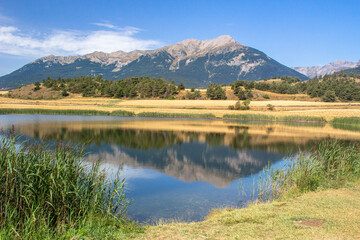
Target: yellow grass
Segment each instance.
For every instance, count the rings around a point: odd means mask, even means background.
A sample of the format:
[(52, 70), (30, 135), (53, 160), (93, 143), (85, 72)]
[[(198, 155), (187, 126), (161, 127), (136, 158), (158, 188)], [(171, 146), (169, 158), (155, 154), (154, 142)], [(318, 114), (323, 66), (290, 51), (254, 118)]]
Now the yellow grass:
[[(137, 239), (360, 239), (360, 188), (351, 188), (308, 193), (295, 198), (291, 198), (264, 204), (255, 204), (243, 209), (227, 209), (213, 210), (204, 222), (193, 223), (175, 223), (161, 224), (147, 227), (144, 234), (137, 236)], [(315, 221), (315, 225), (310, 223)]]
[[(136, 113), (147, 112), (174, 113), (186, 113), (201, 114), (212, 113), (217, 117), (222, 118), (224, 114), (265, 114), (275, 116), (310, 116), (323, 117), (327, 120), (331, 120), (335, 117), (356, 117), (360, 116), (360, 103), (331, 103), (319, 102), (286, 100), (252, 101), (250, 105), (251, 110), (245, 111), (240, 111), (228, 110), (228, 105), (234, 105), (237, 100), (125, 100), (105, 98), (86, 98), (76, 95), (68, 98), (53, 100), (29, 100), (0, 97), (0, 108), (18, 108), (61, 109), (95, 110), (110, 111), (121, 110), (132, 111)], [(275, 111), (267, 111), (267, 104), (271, 104), (275, 107)]]

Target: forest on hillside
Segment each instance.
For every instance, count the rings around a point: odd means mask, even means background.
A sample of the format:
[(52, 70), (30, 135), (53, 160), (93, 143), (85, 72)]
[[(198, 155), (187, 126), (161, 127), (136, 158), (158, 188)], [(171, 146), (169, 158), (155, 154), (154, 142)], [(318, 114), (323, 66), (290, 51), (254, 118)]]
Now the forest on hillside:
[(360, 101), (360, 74), (340, 72), (339, 73), (329, 74), (311, 79), (306, 81), (302, 81), (298, 78), (286, 76), (281, 77), (281, 81), (271, 81), (267, 79), (258, 82), (252, 81), (236, 81), (230, 84), (235, 93), (239, 98), (240, 100), (251, 99), (252, 95), (250, 90), (254, 89), (282, 94), (301, 94), (299, 93), (307, 94), (313, 98), (321, 98), (324, 102), (347, 101)]
[[(85, 76), (70, 78), (60, 78), (54, 79), (49, 77), (41, 83), (36, 81), (33, 91), (37, 91), (44, 88), (54, 91), (58, 91), (65, 98), (69, 93), (80, 94), (85, 97), (135, 98), (149, 98), (174, 99), (179, 92), (186, 89), (182, 83), (177, 86), (172, 82), (168, 82), (163, 78), (137, 77), (130, 77), (125, 79), (114, 81), (104, 80), (101, 75), (96, 77)], [(323, 101), (328, 102), (343, 101), (341, 102), (356, 101), (360, 101), (360, 74), (340, 72), (317, 77), (304, 81), (294, 77), (283, 76), (279, 79), (266, 79), (262, 81), (251, 81), (241, 80), (233, 82), (230, 85), (234, 94), (240, 100), (252, 100), (254, 96), (253, 91), (255, 90), (266, 91), (281, 94), (306, 94), (313, 98), (319, 98)], [(177, 98), (182, 99), (227, 99), (226, 89), (224, 84), (211, 83), (207, 88), (206, 96), (201, 94), (199, 90), (193, 89), (184, 92)], [(263, 94), (264, 99), (270, 99), (269, 94)]]
[[(86, 76), (62, 79), (63, 78), (53, 79), (49, 77), (43, 81), (43, 86), (55, 91), (61, 91), (63, 96), (67, 96), (68, 92), (81, 94), (85, 97), (108, 97), (123, 98), (123, 97), (130, 98), (139, 96), (142, 98), (150, 98), (154, 97), (165, 98), (171, 98), (178, 93), (178, 89), (183, 89), (183, 85), (175, 86), (173, 82), (169, 83), (162, 78), (138, 77), (133, 77), (115, 81), (104, 80), (100, 74), (97, 78), (94, 77)], [(40, 83), (35, 83), (35, 87), (40, 87)]]

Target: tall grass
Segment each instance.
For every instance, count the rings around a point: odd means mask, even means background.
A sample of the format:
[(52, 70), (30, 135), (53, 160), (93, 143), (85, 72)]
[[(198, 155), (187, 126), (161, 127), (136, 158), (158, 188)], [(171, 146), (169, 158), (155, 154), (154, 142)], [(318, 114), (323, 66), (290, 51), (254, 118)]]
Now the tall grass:
[(349, 124), (360, 125), (360, 117), (345, 117), (341, 118), (334, 118), (331, 122), (331, 123), (338, 124)]
[(360, 117), (346, 117), (342, 118), (334, 118), (331, 122), (332, 127), (345, 130), (356, 131), (360, 131)]
[(132, 116), (136, 115), (132, 112), (120, 110), (115, 111), (111, 112), (106, 111), (90, 110), (73, 110), (69, 109), (69, 110), (48, 109), (0, 109), (0, 114), (35, 114), (56, 115), (102, 115), (109, 116), (107, 115), (118, 116)]
[(148, 112), (143, 112), (138, 114), (137, 115), (137, 116), (146, 117), (166, 117), (183, 118), (216, 118), (215, 115), (211, 114), (200, 114), (182, 113), (166, 113)]
[(269, 168), (265, 169), (259, 181), (258, 188), (258, 195), (259, 199), (264, 200), (274, 199), (282, 196), (287, 193), (303, 192), (314, 191), (320, 188), (323, 189), (340, 187), (349, 182), (357, 182), (360, 178), (360, 148), (359, 143), (352, 143), (330, 139), (319, 143), (311, 152), (303, 153), (296, 157), (292, 157), (283, 169), (272, 170)]
[(42, 145), (27, 145), (22, 143), (19, 145), (14, 137), (0, 139), (0, 239), (49, 239), (62, 237), (67, 238), (77, 235), (81, 236), (93, 234), (106, 238), (111, 234), (126, 232), (125, 226), (131, 225), (125, 217), (126, 208), (128, 204), (124, 192), (124, 182), (117, 173), (111, 181), (100, 167), (99, 162), (90, 165), (83, 162), (81, 156), (82, 152), (60, 144), (53, 151)]
[(279, 117), (274, 116), (259, 114), (225, 114), (222, 118), (229, 119), (249, 120), (259, 120), (276, 121), (280, 121), (299, 122), (316, 122), (325, 123), (326, 121), (325, 119), (321, 117), (301, 116), (277, 116)]
[(230, 119), (248, 120), (267, 120), (274, 121), (277, 119), (274, 116), (258, 114), (225, 114), (223, 117), (223, 118)]

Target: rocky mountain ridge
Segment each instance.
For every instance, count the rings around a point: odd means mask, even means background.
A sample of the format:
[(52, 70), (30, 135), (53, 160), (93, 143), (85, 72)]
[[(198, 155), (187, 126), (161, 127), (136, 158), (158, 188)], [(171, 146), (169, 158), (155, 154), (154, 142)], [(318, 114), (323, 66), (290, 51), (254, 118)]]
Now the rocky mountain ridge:
[(292, 67), (292, 69), (293, 69), (309, 77), (309, 78), (313, 78), (317, 76), (328, 74), (332, 74), (332, 73), (353, 68), (360, 66), (360, 59), (358, 62), (354, 62), (342, 60), (338, 60), (327, 64), (323, 66), (300, 67)]
[(276, 77), (287, 75), (306, 79), (306, 76), (277, 62), (262, 52), (253, 48), (245, 46), (234, 40), (231, 36), (223, 35), (214, 39), (206, 40), (187, 39), (181, 42), (154, 50), (137, 50), (129, 52), (117, 51), (112, 53), (96, 52), (80, 56), (56, 56), (52, 55), (38, 59), (7, 75), (0, 77), (0, 87), (15, 87), (43, 80), (49, 76), (55, 78), (60, 77), (64, 78), (85, 75), (95, 76), (100, 75), (109, 80), (115, 80), (135, 76), (139, 76), (162, 77), (169, 81), (174, 80), (178, 85), (181, 81), (188, 87), (205, 87), (213, 82), (229, 84), (231, 82), (238, 80), (260, 80), (265, 78)]

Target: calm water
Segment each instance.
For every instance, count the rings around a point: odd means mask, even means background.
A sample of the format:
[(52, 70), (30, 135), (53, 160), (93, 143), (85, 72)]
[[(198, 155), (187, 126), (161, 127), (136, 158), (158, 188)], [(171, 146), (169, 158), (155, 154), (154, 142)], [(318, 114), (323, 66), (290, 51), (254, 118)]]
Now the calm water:
[(359, 137), (351, 131), (335, 129), (333, 134), (329, 136), (329, 126), (312, 124), (278, 124), (266, 122), (252, 122), (209, 120), (192, 120), (150, 119), (131, 117), (75, 116), (15, 115), (0, 115), (0, 128), (5, 130), (14, 125), (16, 132), (24, 139), (37, 140), (41, 138), (54, 142), (68, 142), (85, 145), (87, 162), (101, 159), (104, 167), (110, 172), (120, 169), (126, 180), (127, 197), (133, 200), (127, 212), (131, 218), (143, 222), (148, 221), (153, 222), (159, 219), (177, 219), (185, 221), (198, 221), (203, 219), (213, 207), (239, 206), (253, 194), (253, 185), (262, 169), (270, 164), (274, 167), (281, 167), (288, 156), (310, 148), (317, 142), (330, 136), (345, 139), (353, 139)]

